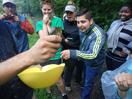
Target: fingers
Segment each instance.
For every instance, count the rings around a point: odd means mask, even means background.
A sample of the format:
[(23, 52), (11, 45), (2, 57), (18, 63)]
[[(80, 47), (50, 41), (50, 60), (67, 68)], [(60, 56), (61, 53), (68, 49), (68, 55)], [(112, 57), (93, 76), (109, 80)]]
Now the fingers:
[(54, 52), (58, 50), (59, 47), (60, 49), (61, 45), (60, 43), (54, 43), (46, 41), (43, 41), (41, 45), (41, 48), (46, 49), (47, 49), (48, 52)]
[(70, 50), (65, 50), (61, 52), (61, 57), (66, 60), (70, 58)]
[(44, 37), (48, 35), (48, 31), (46, 26), (44, 24), (43, 26), (43, 30), (40, 30), (39, 33), (39, 37), (43, 39)]
[(49, 20), (49, 15), (47, 14), (43, 16), (43, 23), (47, 24), (47, 23)]
[(50, 35), (46, 37), (44, 37), (42, 38), (49, 42), (58, 43), (60, 43), (62, 40), (61, 36), (55, 35)]
[(127, 73), (120, 73), (122, 74), (118, 74), (115, 78), (116, 83), (121, 91), (127, 91), (129, 88), (129, 81)]

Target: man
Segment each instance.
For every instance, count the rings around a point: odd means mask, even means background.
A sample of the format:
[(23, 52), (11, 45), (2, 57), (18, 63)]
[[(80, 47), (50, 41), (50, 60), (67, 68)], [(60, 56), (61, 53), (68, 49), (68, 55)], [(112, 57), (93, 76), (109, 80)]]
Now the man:
[(3, 11), (4, 11), (3, 15), (1, 15), (0, 19), (5, 21), (7, 25), (8, 23), (9, 27), (10, 25), (11, 33), (16, 44), (16, 49), (18, 53), (25, 51), (29, 49), (28, 38), (27, 33), (32, 34), (33, 34), (34, 30), (32, 25), (30, 23), (25, 16), (19, 15), (16, 10), (16, 5), (14, 0), (3, 0), (2, 4), (3, 6)]
[[(70, 4), (68, 3), (65, 8), (65, 14), (66, 14), (64, 18), (64, 22), (63, 20), (64, 26), (63, 35), (64, 37), (62, 45), (63, 46), (63, 50), (70, 49), (79, 49), (80, 43), (79, 30), (77, 26), (76, 17), (76, 10), (77, 10), (75, 6), (76, 5)], [(75, 81), (80, 84), (81, 83), (82, 69), (81, 65), (82, 65), (81, 61), (79, 61), (72, 59), (67, 59), (69, 60), (64, 60), (65, 64), (64, 78), (66, 89), (66, 91), (70, 92), (71, 90), (71, 80), (74, 69), (76, 70), (75, 73)]]
[(94, 79), (97, 75), (100, 69), (103, 64), (104, 60), (104, 47), (105, 37), (104, 32), (99, 26), (94, 23), (91, 13), (86, 9), (82, 9), (82, 10), (78, 12), (77, 17), (77, 25), (79, 29), (83, 35), (83, 38), (80, 47), (80, 49), (78, 50), (73, 49), (67, 50), (62, 51), (62, 57), (67, 60), (67, 59), (71, 58), (72, 59), (82, 60), (84, 63), (84, 87), (82, 91), (81, 98), (82, 99), (90, 99), (90, 94), (94, 83)]

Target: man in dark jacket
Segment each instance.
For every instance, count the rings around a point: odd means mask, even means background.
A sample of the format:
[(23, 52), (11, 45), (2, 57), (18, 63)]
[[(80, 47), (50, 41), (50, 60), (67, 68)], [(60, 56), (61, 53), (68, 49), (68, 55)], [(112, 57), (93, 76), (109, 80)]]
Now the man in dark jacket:
[[(63, 50), (70, 49), (79, 49), (80, 42), (79, 31), (78, 26), (77, 28), (77, 23), (75, 19), (76, 15), (76, 7), (72, 4), (68, 4), (67, 6), (66, 4), (65, 10), (66, 16), (64, 18), (64, 29), (63, 34), (64, 38), (63, 42), (64, 40), (63, 45)], [(64, 74), (64, 78), (66, 89), (67, 91), (71, 91), (71, 82), (72, 74), (74, 70), (74, 69), (76, 66), (75, 77), (76, 82), (80, 84), (81, 80), (82, 68), (80, 65), (83, 63), (80, 61), (79, 61), (72, 59), (67, 59), (69, 60), (64, 60), (65, 64), (66, 64)]]

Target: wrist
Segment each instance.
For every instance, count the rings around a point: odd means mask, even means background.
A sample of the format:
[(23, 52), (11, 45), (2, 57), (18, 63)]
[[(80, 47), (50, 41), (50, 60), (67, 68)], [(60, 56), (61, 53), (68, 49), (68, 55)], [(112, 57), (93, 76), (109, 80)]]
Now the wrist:
[[(33, 65), (34, 61), (33, 60), (32, 55), (28, 55), (31, 54), (27, 51), (24, 52), (19, 55), (18, 55), (17, 59), (18, 57), (18, 62), (20, 63), (18, 63), (21, 68), (26, 68), (32, 65)], [(20, 61), (19, 59), (20, 57)]]

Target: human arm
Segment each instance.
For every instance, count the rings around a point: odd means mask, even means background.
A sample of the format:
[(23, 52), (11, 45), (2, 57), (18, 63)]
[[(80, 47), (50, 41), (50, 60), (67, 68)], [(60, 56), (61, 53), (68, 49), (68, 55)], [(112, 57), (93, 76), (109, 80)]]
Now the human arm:
[(32, 25), (29, 21), (30, 20), (26, 19), (22, 22), (21, 23), (21, 28), (29, 34), (33, 34), (34, 33), (34, 29)]
[(122, 74), (118, 74), (115, 78), (115, 81), (118, 87), (118, 92), (119, 96), (123, 99), (125, 99), (125, 98), (127, 94), (128, 89), (131, 87), (132, 87), (132, 74), (126, 73), (120, 73)]
[(17, 75), (17, 74), (31, 65), (36, 64), (43, 62), (47, 60), (51, 57), (53, 57), (60, 46), (61, 39), (60, 36), (50, 35), (52, 36), (46, 36), (42, 38), (40, 38), (34, 46), (30, 49), (29, 50), (15, 56), (11, 58), (4, 62), (0, 63), (0, 85), (4, 83), (14, 76)]

